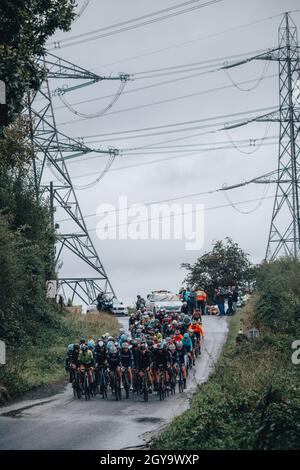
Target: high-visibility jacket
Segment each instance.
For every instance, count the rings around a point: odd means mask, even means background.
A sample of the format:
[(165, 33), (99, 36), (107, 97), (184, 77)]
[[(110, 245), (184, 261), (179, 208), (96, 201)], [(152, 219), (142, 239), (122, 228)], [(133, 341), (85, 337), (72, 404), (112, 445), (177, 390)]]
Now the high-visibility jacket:
[(198, 300), (204, 300), (204, 295), (206, 295), (204, 291), (200, 290), (198, 290), (196, 294), (197, 301)]

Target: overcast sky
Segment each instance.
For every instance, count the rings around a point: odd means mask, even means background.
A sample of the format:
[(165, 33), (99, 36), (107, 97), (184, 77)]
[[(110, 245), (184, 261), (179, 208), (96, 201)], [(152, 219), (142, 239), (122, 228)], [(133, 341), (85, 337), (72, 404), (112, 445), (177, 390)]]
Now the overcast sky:
[[(118, 208), (118, 196), (128, 196), (128, 204), (139, 204), (217, 189), (223, 185), (240, 182), (276, 169), (279, 148), (272, 136), (278, 136), (278, 124), (255, 123), (226, 132), (207, 133), (217, 127), (141, 137), (138, 129), (204, 119), (199, 125), (212, 124), (208, 119), (218, 117), (219, 128), (234, 118), (221, 116), (245, 112), (241, 119), (264, 113), (252, 111), (278, 106), (278, 64), (254, 61), (230, 71), (231, 80), (224, 71), (189, 77), (197, 72), (188, 70), (184, 73), (139, 79), (141, 72), (214, 59), (224, 63), (226, 57), (241, 54), (248, 58), (258, 51), (278, 46), (279, 13), (299, 7), (299, 0), (224, 0), (203, 8), (138, 28), (53, 51), (61, 57), (102, 75), (117, 74), (121, 72), (132, 74), (135, 79), (127, 83), (123, 93), (108, 113), (93, 119), (82, 119), (70, 112), (56, 96), (54, 104), (58, 129), (71, 137), (84, 137), (95, 148), (112, 146), (122, 149), (150, 146), (157, 143), (157, 147), (172, 146), (172, 153), (157, 149), (155, 154), (145, 154), (145, 148), (136, 157), (125, 151), (117, 157), (111, 169), (98, 184), (89, 189), (76, 191), (84, 215), (95, 215), (98, 206), (105, 203), (112, 204)], [(185, 240), (98, 240), (95, 231), (99, 218), (90, 216), (86, 220), (93, 241), (119, 299), (131, 305), (137, 293), (145, 295), (155, 288), (164, 288), (178, 292), (186, 272), (179, 267), (182, 262), (193, 262), (210, 248), (214, 240), (231, 237), (250, 254), (253, 263), (264, 259), (272, 209), (274, 186), (250, 185), (230, 192), (229, 197), (235, 202), (267, 197), (263, 200), (239, 205), (239, 210), (252, 213), (242, 214), (231, 207), (223, 193), (196, 196), (177, 201), (179, 203), (204, 204), (205, 209), (228, 205), (222, 208), (205, 210), (204, 248), (199, 251), (186, 251)], [(179, 4), (181, 0), (110, 0), (90, 0), (89, 5), (67, 34), (58, 32), (54, 39), (61, 40)], [(91, 102), (73, 105), (79, 112), (89, 114), (97, 113), (109, 103), (111, 98), (100, 100), (102, 96), (117, 93), (119, 82), (101, 82), (64, 95), (71, 104), (86, 100)], [(86, 156), (70, 162), (68, 168), (76, 186), (82, 186), (94, 180), (106, 163), (106, 157), (90, 158)], [(92, 272), (65, 254), (61, 276), (89, 276)], [(249, 155), (241, 153), (234, 148), (232, 143), (242, 139), (260, 139), (268, 137), (257, 151)], [(263, 78), (252, 91), (240, 91), (232, 83), (256, 79)], [(204, 151), (186, 155), (184, 145), (207, 144)], [(184, 77), (174, 82), (134, 92), (135, 89), (180, 77)], [(233, 148), (215, 151), (211, 150), (219, 142), (225, 142)], [(296, 24), (300, 24), (300, 12), (294, 12), (292, 16)], [(243, 88), (255, 87), (256, 82), (252, 81)], [(89, 136), (114, 133), (114, 135), (98, 137)], [(135, 132), (124, 134), (117, 134), (128, 129)], [(75, 83), (61, 81), (60, 85)], [(243, 151), (256, 150), (251, 146)], [(59, 85), (51, 82), (52, 89)], [(169, 130), (164, 127), (156, 132)]]

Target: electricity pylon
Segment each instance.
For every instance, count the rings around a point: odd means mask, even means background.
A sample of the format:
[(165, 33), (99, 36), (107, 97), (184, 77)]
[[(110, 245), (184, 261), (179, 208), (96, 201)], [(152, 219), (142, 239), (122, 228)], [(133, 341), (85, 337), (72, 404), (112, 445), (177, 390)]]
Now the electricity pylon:
[[(300, 69), (299, 50), (296, 26), (289, 14), (285, 13), (279, 28), (279, 43), (277, 48), (237, 63), (223, 67), (227, 69), (238, 66), (251, 60), (264, 60), (277, 61), (279, 65), (279, 110), (260, 117), (249, 120), (246, 124), (253, 121), (264, 122), (278, 122), (280, 126), (278, 168), (275, 176), (273, 171), (271, 178), (257, 178), (255, 182), (260, 183), (271, 183), (276, 184), (276, 191), (266, 252), (266, 260), (272, 260), (284, 256), (290, 256), (298, 259), (300, 252), (300, 222), (299, 205), (300, 183), (300, 144), (299, 140), (300, 106)], [(241, 125), (231, 126), (238, 127)]]
[[(28, 93), (28, 104), (27, 111), (29, 115), (31, 124), (31, 138), (34, 152), (33, 169), (37, 197), (42, 197), (45, 192), (50, 192), (53, 221), (53, 225), (59, 227), (54, 220), (54, 210), (67, 215), (68, 228), (57, 233), (57, 240), (55, 254), (55, 266), (62, 263), (62, 256), (65, 251), (67, 256), (73, 254), (81, 261), (80, 274), (84, 276), (76, 278), (58, 278), (60, 288), (66, 286), (70, 288), (72, 301), (76, 295), (87, 304), (94, 302), (98, 293), (102, 292), (111, 297), (116, 297), (115, 293), (102, 263), (91, 239), (85, 223), (65, 160), (95, 152), (100, 156), (108, 158), (111, 163), (118, 153), (117, 149), (111, 148), (107, 150), (94, 149), (87, 146), (79, 140), (70, 138), (57, 129), (52, 100), (53, 93), (59, 93), (63, 94), (70, 90), (82, 87), (103, 80), (119, 80), (124, 83), (129, 79), (128, 75), (119, 75), (115, 77), (103, 77), (62, 59), (52, 54), (46, 54), (39, 62), (45, 73), (44, 79), (38, 91), (33, 94)], [(79, 81), (77, 85), (70, 88), (60, 88), (52, 92), (49, 83), (49, 79), (73, 79)], [(46, 166), (53, 173), (59, 184), (42, 185), (42, 179)], [(91, 276), (85, 276), (86, 269), (91, 272)]]
[(279, 150), (277, 184), (266, 255), (266, 259), (271, 260), (284, 255), (298, 258), (300, 251), (300, 222), (299, 218), (300, 162), (299, 131), (300, 104), (299, 97), (299, 85), (300, 69), (299, 50), (297, 34), (297, 28), (287, 12), (279, 28), (279, 48), (278, 52), (279, 72), (279, 84), (280, 100), (279, 104), (280, 122)]

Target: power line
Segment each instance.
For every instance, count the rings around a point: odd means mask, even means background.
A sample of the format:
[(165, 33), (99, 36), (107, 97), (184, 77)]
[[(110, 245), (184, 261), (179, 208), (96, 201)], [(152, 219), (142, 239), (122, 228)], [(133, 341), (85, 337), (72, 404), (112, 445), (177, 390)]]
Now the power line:
[[(152, 160), (144, 162), (140, 162), (115, 168), (109, 168), (108, 172), (120, 171), (142, 166), (154, 164), (172, 160), (194, 156), (199, 155), (199, 153), (231, 149), (236, 147), (232, 146), (226, 146), (224, 147), (218, 147), (207, 149), (190, 150), (187, 154), (171, 156), (172, 157), (166, 157), (159, 159)], [(87, 173), (82, 175), (72, 176), (72, 179), (76, 179), (90, 176), (94, 176), (101, 172), (93, 172)], [(268, 146), (276, 144), (277, 146), (277, 141), (266, 143), (259, 145), (259, 148), (263, 146)], [(80, 162), (90, 161), (99, 157), (95, 156), (93, 157), (88, 157), (85, 159), (81, 159)], [(136, 156), (145, 155), (148, 153), (141, 153), (137, 154), (132, 154), (129, 156)], [(78, 160), (75, 160), (68, 163), (78, 163)], [(249, 144), (244, 146), (245, 147), (249, 147)]]
[[(129, 24), (144, 18), (160, 14), (157, 12), (137, 18), (132, 19), (96, 30), (59, 40), (49, 44), (50, 46), (54, 44), (54, 50), (59, 44), (59, 48), (64, 47), (68, 47), (89, 42), (94, 40), (111, 36), (122, 32), (126, 32), (137, 28), (175, 17), (179, 15), (194, 11), (223, 1), (225, 0), (210, 0), (204, 3), (183, 9), (177, 12), (170, 13), (135, 24), (129, 26)], [(198, 2), (201, 0), (193, 0), (159, 11), (162, 12), (167, 12), (179, 8), (184, 5)], [(109, 29), (117, 28), (119, 26), (124, 26), (113, 30), (114, 31), (103, 32)], [(102, 31), (102, 34), (96, 34)], [(95, 36), (89, 36), (95, 34)]]
[[(260, 84), (262, 80), (264, 80), (275, 77), (275, 74), (270, 74), (263, 77), (242, 81), (235, 84), (226, 85), (196, 92), (174, 97), (143, 104), (138, 105), (126, 108), (122, 108), (118, 110), (105, 113), (106, 116), (137, 110), (168, 103), (190, 98), (197, 96), (214, 92), (221, 91), (232, 88), (233, 86), (240, 85), (245, 85), (259, 81)], [(61, 126), (70, 124), (76, 122), (81, 122), (85, 120), (85, 118), (80, 119), (74, 119), (67, 121), (65, 121), (59, 124)]]
[(214, 33), (203, 36), (198, 37), (194, 39), (178, 43), (146, 53), (139, 54), (134, 56), (128, 57), (124, 59), (104, 64), (100, 67), (95, 68), (95, 70), (102, 68), (102, 69), (108, 67), (131, 61), (137, 59), (154, 55), (159, 53), (168, 51), (173, 49), (177, 49), (179, 47), (187, 45), (203, 40), (218, 36), (227, 33), (241, 29), (261, 23), (281, 16), (281, 12), (280, 14), (275, 15), (258, 19), (254, 21), (248, 23), (244, 23), (240, 25), (224, 30)]
[[(123, 91), (122, 96), (129, 94), (138, 92), (164, 85), (167, 85), (175, 81), (179, 81), (184, 79), (184, 77), (174, 79), (170, 80), (157, 82), (153, 84), (147, 85), (129, 90)], [(82, 100), (71, 103), (73, 105), (78, 105), (93, 102), (110, 98), (114, 98), (115, 94), (107, 94), (109, 95), (104, 95), (84, 100)], [(225, 57), (221, 59), (214, 59), (213, 62), (217, 60), (224, 60), (236, 58), (240, 58), (241, 56), (245, 57), (246, 54), (250, 55), (251, 54), (257, 54), (264, 50), (257, 50), (259, 51), (254, 51), (246, 53), (233, 55)], [(55, 109), (56, 110), (64, 109), (66, 106), (56, 106)], [(214, 64), (216, 65), (220, 65), (223, 63), (221, 62)], [(58, 96), (54, 95), (54, 98)], [(207, 62), (206, 60), (202, 63)]]

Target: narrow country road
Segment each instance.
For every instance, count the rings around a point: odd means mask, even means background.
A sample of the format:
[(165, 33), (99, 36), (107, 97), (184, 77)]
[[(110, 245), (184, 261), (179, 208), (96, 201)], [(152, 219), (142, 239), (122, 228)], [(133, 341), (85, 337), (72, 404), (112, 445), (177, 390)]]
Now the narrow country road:
[[(188, 379), (188, 389), (182, 394), (176, 393), (175, 397), (170, 397), (161, 403), (155, 393), (149, 397), (149, 402), (145, 404), (139, 396), (116, 403), (109, 393), (109, 399), (105, 401), (99, 396), (87, 402), (74, 399), (70, 384), (63, 392), (52, 397), (41, 400), (24, 401), (7, 407), (0, 408), (0, 449), (63, 449), (67, 450), (82, 449), (110, 450), (115, 449), (133, 448), (143, 445), (152, 432), (164, 425), (187, 408), (193, 391), (197, 385), (205, 381), (221, 351), (227, 335), (227, 322), (225, 318), (215, 317), (204, 317), (203, 322), (205, 337), (204, 350)], [(120, 319), (121, 323), (127, 324), (128, 319)]]

